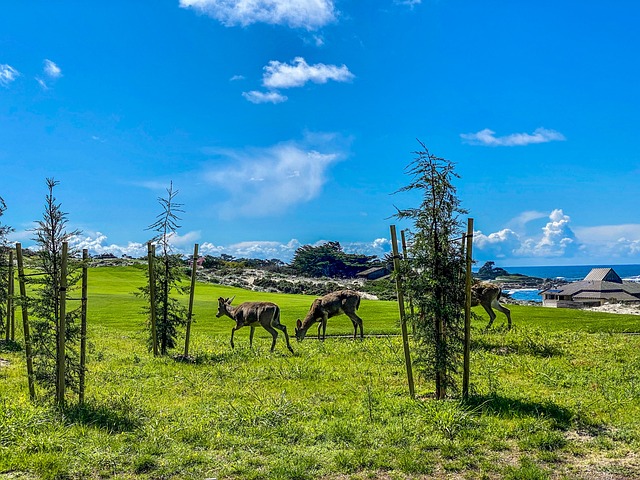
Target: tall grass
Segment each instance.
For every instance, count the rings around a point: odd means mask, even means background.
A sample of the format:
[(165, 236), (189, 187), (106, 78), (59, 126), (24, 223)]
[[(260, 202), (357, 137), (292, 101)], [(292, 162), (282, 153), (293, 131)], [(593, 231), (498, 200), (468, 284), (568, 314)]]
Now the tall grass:
[[(418, 379), (418, 400), (410, 400), (405, 378), (401, 339), (395, 336), (356, 341), (334, 335), (322, 343), (312, 338), (293, 344), (296, 354), (291, 356), (280, 338), (272, 354), (268, 334), (257, 331), (253, 351), (248, 347), (248, 331), (238, 331), (235, 351), (228, 344), (232, 322), (214, 317), (217, 296), (237, 296), (234, 304), (246, 300), (273, 300), (281, 306), (284, 324), (292, 328), (295, 319), (305, 314), (313, 297), (265, 294), (211, 285), (198, 285), (192, 342), (193, 363), (178, 362), (169, 357), (155, 358), (146, 351), (140, 299), (131, 294), (145, 279), (142, 270), (127, 268), (90, 270), (90, 342), (87, 404), (56, 411), (47, 401), (29, 404), (22, 351), (1, 345), (0, 357), (9, 363), (0, 372), (0, 476), (53, 479), (74, 478), (263, 478), (286, 479), (341, 478), (579, 478), (603, 476), (614, 470), (623, 478), (639, 474), (635, 460), (640, 446), (640, 337), (613, 333), (620, 321), (630, 329), (639, 329), (640, 318), (529, 307), (513, 307), (515, 327), (510, 333), (500, 327), (484, 333), (485, 318), (474, 322), (472, 353), (472, 397), (466, 404), (455, 398), (440, 403), (432, 399), (433, 387), (428, 379)], [(360, 312), (366, 333), (398, 333), (396, 303), (363, 301)], [(329, 320), (328, 334), (352, 334), (351, 322), (345, 316)], [(568, 316), (575, 315), (573, 328)]]

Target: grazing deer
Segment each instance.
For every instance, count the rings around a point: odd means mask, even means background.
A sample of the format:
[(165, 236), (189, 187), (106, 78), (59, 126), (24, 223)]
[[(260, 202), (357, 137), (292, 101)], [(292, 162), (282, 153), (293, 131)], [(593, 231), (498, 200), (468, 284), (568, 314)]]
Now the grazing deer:
[(499, 303), (499, 299), (501, 294), (501, 287), (487, 282), (482, 282), (472, 285), (471, 292), (471, 305), (476, 306), (481, 305), (488, 314), (490, 319), (486, 329), (490, 328), (497, 315), (493, 310), (493, 308), (501, 312), (507, 317), (508, 323), (508, 329), (511, 329), (512, 325), (510, 310)]
[(327, 319), (343, 313), (351, 319), (354, 327), (354, 339), (356, 339), (358, 327), (359, 327), (361, 340), (363, 337), (363, 321), (356, 313), (360, 305), (360, 296), (357, 292), (350, 290), (341, 290), (326, 295), (321, 298), (314, 300), (309, 311), (303, 320), (298, 319), (296, 324), (295, 333), (298, 341), (303, 341), (307, 331), (313, 323), (318, 322), (318, 339), (322, 328), (322, 340), (325, 339)]
[(269, 302), (245, 302), (236, 307), (230, 306), (235, 297), (225, 299), (221, 296), (218, 300), (218, 311), (215, 317), (227, 316), (234, 320), (236, 324), (231, 333), (231, 347), (235, 349), (234, 340), (234, 332), (245, 326), (250, 326), (250, 348), (252, 348), (253, 339), (255, 327), (260, 325), (271, 334), (273, 339), (271, 347), (273, 353), (276, 343), (276, 339), (278, 335), (276, 329), (281, 330), (284, 334), (288, 350), (294, 353), (290, 344), (290, 340), (285, 326), (280, 323), (280, 309), (276, 304)]

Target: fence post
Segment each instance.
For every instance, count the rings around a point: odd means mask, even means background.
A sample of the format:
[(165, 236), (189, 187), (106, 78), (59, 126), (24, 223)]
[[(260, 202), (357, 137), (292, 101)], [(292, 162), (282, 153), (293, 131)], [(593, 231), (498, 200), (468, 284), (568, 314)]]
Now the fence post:
[(190, 333), (193, 311), (194, 294), (195, 290), (197, 268), (198, 250), (199, 245), (195, 243), (194, 247), (194, 251), (192, 261), (192, 270), (190, 292), (187, 322), (186, 326), (184, 355), (185, 359), (189, 354)]
[(79, 403), (83, 405), (85, 397), (86, 350), (87, 332), (87, 313), (88, 291), (88, 250), (83, 248), (82, 265), (82, 282), (81, 305), (81, 321), (80, 344), (80, 360), (79, 383)]
[(32, 353), (30, 333), (28, 318), (28, 301), (26, 291), (23, 257), (21, 247), (21, 243), (16, 243), (16, 251), (18, 267), (19, 283), (20, 289), (24, 339), (29, 393), (31, 401), (35, 401), (36, 397), (35, 392), (35, 379), (33, 369)]
[(62, 242), (62, 249), (59, 289), (59, 313), (57, 339), (58, 343), (57, 374), (57, 380), (58, 384), (56, 401), (59, 406), (64, 406), (65, 398), (66, 353), (65, 349), (66, 345), (66, 309), (67, 277), (68, 242)]
[(158, 356), (157, 334), (156, 329), (156, 319), (155, 282), (155, 245), (148, 241), (148, 255), (149, 289), (151, 324), (152, 343), (154, 356)]
[(390, 226), (394, 265), (394, 270), (396, 273), (396, 286), (400, 317), (404, 352), (410, 396), (415, 399), (415, 390), (412, 369), (408, 338), (404, 305), (404, 300), (402, 288), (402, 280), (399, 274), (399, 255), (397, 241), (396, 228), (394, 224)]
[(466, 278), (465, 285), (464, 336), (463, 371), (463, 387), (462, 389), (463, 399), (468, 399), (469, 391), (470, 365), (470, 342), (471, 330), (470, 326), (471, 314), (471, 299), (472, 257), (473, 229), (473, 218), (469, 218), (466, 236)]

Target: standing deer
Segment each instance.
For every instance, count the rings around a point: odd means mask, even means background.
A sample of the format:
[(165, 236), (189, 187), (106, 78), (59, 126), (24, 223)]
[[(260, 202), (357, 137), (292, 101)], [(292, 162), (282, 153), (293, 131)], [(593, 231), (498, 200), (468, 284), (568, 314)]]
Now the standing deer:
[(229, 298), (218, 297), (218, 311), (216, 315), (217, 318), (225, 315), (233, 319), (236, 323), (231, 332), (231, 347), (235, 349), (234, 340), (234, 332), (245, 326), (250, 326), (250, 349), (252, 346), (254, 333), (256, 326), (260, 325), (271, 334), (273, 339), (271, 347), (273, 353), (278, 335), (276, 329), (281, 330), (284, 334), (288, 350), (294, 353), (290, 344), (290, 340), (285, 326), (280, 323), (280, 309), (276, 304), (269, 302), (245, 302), (236, 307), (230, 306), (235, 297)]
[[(357, 292), (350, 290), (341, 290), (326, 295), (321, 298), (314, 300), (309, 311), (303, 320), (297, 319), (295, 333), (298, 341), (303, 341), (307, 331), (313, 323), (318, 322), (318, 338), (325, 339), (327, 319), (336, 316), (343, 313), (351, 319), (354, 327), (354, 339), (356, 339), (358, 326), (360, 330), (360, 338), (363, 339), (363, 321), (356, 313), (360, 305), (360, 296)], [(322, 337), (319, 336), (322, 329)]]
[(502, 313), (507, 317), (508, 323), (508, 329), (511, 329), (512, 325), (510, 310), (499, 303), (499, 299), (501, 294), (501, 287), (487, 282), (482, 282), (472, 285), (471, 294), (471, 305), (476, 306), (481, 305), (489, 316), (490, 320), (486, 328), (489, 329), (497, 316), (493, 309), (494, 308)]

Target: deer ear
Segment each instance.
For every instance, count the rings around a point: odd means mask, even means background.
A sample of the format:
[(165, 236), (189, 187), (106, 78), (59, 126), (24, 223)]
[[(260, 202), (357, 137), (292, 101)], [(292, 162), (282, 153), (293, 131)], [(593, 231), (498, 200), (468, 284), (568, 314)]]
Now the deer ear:
[(227, 300), (227, 303), (231, 304), (235, 298), (235, 294), (234, 296)]
[(298, 329), (302, 327), (302, 323), (300, 319), (297, 319), (296, 325)]

